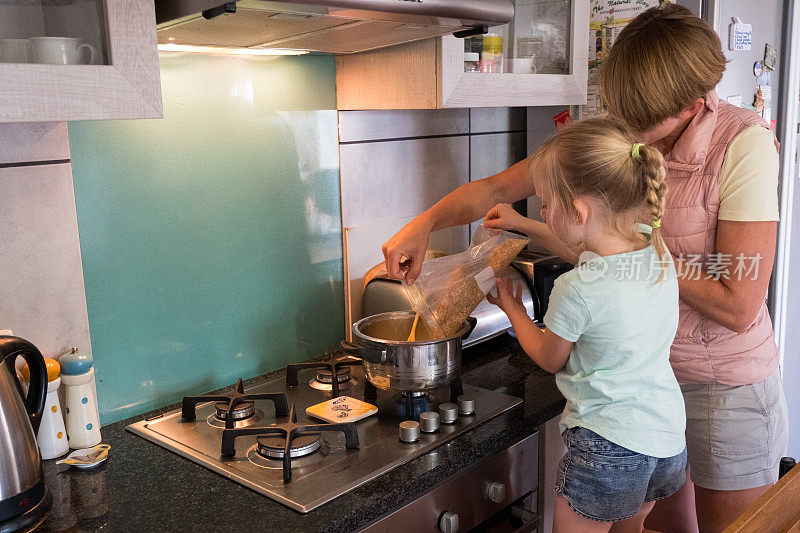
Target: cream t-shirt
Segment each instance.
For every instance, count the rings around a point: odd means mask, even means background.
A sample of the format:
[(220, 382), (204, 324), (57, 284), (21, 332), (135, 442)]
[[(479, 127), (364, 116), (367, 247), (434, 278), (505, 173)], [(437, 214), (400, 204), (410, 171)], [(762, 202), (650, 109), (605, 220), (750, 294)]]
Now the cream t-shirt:
[(718, 219), (732, 221), (779, 221), (778, 191), (779, 159), (771, 131), (759, 125), (755, 125), (746, 129), (736, 136), (729, 146), (719, 175), (719, 193), (720, 203)]

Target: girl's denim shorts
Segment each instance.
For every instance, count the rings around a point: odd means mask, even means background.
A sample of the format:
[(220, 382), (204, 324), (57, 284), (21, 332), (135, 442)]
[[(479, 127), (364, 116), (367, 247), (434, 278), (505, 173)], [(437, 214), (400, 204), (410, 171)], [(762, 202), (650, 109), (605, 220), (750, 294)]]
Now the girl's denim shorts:
[(634, 452), (616, 444), (585, 428), (575, 427), (565, 431), (563, 437), (567, 450), (560, 463), (555, 489), (563, 496), (574, 511), (586, 518), (607, 522), (623, 520), (633, 517), (644, 503), (668, 497), (677, 491), (685, 483), (687, 454), (685, 448), (680, 454), (667, 458), (658, 458)]

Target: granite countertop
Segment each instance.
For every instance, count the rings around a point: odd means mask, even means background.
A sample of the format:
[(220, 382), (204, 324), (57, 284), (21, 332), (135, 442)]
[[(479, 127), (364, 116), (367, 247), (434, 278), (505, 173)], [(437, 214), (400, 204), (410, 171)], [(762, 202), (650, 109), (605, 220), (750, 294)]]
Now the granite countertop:
[[(439, 483), (530, 435), (537, 427), (561, 412), (565, 402), (555, 385), (554, 376), (543, 371), (529, 360), (516, 341), (507, 334), (464, 351), (463, 382), (524, 398), (523, 404), (455, 438), (431, 452), (418, 457), (306, 514), (299, 513), (125, 430), (126, 425), (157, 413), (177, 408), (178, 404), (102, 427), (103, 441), (112, 446), (107, 463), (88, 471), (56, 465), (54, 460), (44, 462), (46, 482), (53, 495), (53, 507), (39, 531), (199, 531), (301, 531), (348, 532), (357, 530), (424, 494)], [(281, 370), (250, 380), (247, 385), (273, 377)]]

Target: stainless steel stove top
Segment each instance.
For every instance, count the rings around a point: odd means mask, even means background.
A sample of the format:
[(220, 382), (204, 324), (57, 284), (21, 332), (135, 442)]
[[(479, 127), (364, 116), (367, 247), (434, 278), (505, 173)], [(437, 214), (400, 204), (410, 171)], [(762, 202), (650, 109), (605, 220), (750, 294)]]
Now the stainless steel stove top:
[[(225, 423), (216, 417), (216, 401), (197, 404), (195, 420), (184, 420), (180, 409), (132, 424), (126, 429), (141, 436), (300, 512), (307, 512), (448, 441), (460, 434), (521, 403), (519, 398), (464, 384), (463, 394), (475, 400), (475, 415), (461, 416), (453, 425), (442, 424), (436, 433), (423, 433), (416, 443), (407, 443), (399, 440), (399, 424), (405, 419), (406, 401), (396, 393), (378, 390), (376, 403), (379, 409), (377, 414), (356, 423), (359, 440), (359, 449), (347, 450), (343, 432), (322, 432), (322, 446), (307, 455), (291, 459), (291, 482), (284, 482), (281, 459), (265, 457), (258, 453), (257, 436), (240, 436), (235, 442), (236, 454), (231, 457), (221, 455), (221, 441)], [(305, 414), (305, 408), (331, 398), (330, 386), (321, 385), (314, 380), (315, 371), (301, 373), (298, 387), (287, 387), (283, 375), (245, 390), (245, 393), (285, 392), (289, 405), (294, 404), (299, 423), (321, 423)], [(235, 422), (235, 428), (269, 425), (288, 421), (287, 417), (276, 417), (273, 401), (255, 400), (255, 415)], [(450, 402), (450, 387), (446, 387), (430, 392), (427, 396), (413, 399), (415, 412), (438, 411), (439, 403)], [(340, 385), (340, 394), (363, 399), (365, 379), (362, 367), (351, 367), (351, 380)]]

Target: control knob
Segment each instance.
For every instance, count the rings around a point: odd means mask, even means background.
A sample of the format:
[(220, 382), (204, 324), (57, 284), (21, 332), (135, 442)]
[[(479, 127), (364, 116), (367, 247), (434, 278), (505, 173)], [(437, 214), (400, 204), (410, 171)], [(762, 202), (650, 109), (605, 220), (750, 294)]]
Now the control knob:
[(487, 495), (489, 500), (493, 503), (499, 504), (505, 501), (506, 497), (506, 488), (504, 483), (500, 482), (492, 482), (488, 488)]
[(439, 525), (439, 530), (443, 533), (457, 533), (459, 528), (459, 521), (458, 514), (450, 511), (447, 511), (440, 517), (438, 527)]

